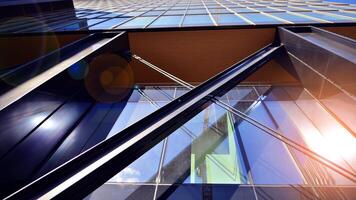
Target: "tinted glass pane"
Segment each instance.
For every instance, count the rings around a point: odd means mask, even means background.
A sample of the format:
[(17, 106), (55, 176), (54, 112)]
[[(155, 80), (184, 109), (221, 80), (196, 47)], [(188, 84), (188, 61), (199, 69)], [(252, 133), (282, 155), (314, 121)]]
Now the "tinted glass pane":
[(216, 22), (220, 25), (231, 25), (246, 24), (248, 23), (239, 17), (233, 14), (221, 14), (219, 15), (213, 15), (214, 18)]
[(126, 21), (130, 18), (114, 18), (112, 19), (111, 19), (107, 21), (100, 23), (90, 27), (89, 29), (93, 30), (94, 29), (110, 29), (124, 22), (125, 21)]
[(278, 20), (262, 14), (256, 13), (257, 14), (253, 13), (250, 13), (246, 14), (240, 14), (243, 16), (255, 23), (258, 24), (283, 24), (284, 22)]
[(161, 179), (163, 183), (175, 183), (179, 182), (192, 183), (247, 183), (247, 180), (242, 157), (239, 151), (238, 143), (235, 134), (232, 119), (226, 111), (219, 107), (212, 105), (198, 114), (181, 128), (168, 137), (167, 145), (162, 170), (162, 177)]
[(320, 19), (321, 19), (333, 22), (340, 22), (353, 21), (350, 19), (348, 19), (341, 16), (340, 17), (333, 15), (329, 15), (320, 13), (310, 12), (300, 12), (300, 14), (301, 14), (313, 17)]
[(192, 10), (187, 10), (187, 14), (207, 14), (207, 13), (206, 9), (196, 9)]
[(213, 25), (213, 23), (210, 18), (209, 15), (186, 15), (183, 22), (183, 26), (206, 26)]
[[(1, 131), (0, 169), (5, 173), (1, 174), (2, 183), (17, 180), (22, 183), (27, 183), (64, 163), (98, 143), (114, 135), (174, 99), (169, 97), (164, 94), (175, 94), (175, 88), (166, 87), (162, 90), (157, 87), (149, 87), (142, 84), (138, 85), (134, 80), (146, 80), (139, 74), (148, 69), (137, 67), (133, 72), (130, 65), (119, 56), (111, 54), (105, 54), (96, 56), (90, 63), (83, 61), (78, 62), (27, 95), (15, 104), (11, 105), (0, 112), (0, 121), (7, 120), (5, 127), (7, 131)], [(150, 181), (159, 168), (152, 162), (151, 169), (145, 169), (145, 173), (137, 174), (142, 168), (143, 164), (160, 158), (162, 144), (146, 154), (140, 161), (131, 165), (131, 169), (122, 172), (115, 180), (136, 181)], [(119, 80), (114, 85), (120, 89), (112, 90), (112, 79), (116, 75)], [(27, 169), (22, 169), (20, 173), (13, 173), (25, 165)], [(159, 77), (162, 75), (151, 71), (153, 76)], [(31, 157), (28, 150), (29, 145), (31, 150)], [(115, 66), (108, 65), (107, 60)], [(167, 80), (162, 76), (162, 81)]]
[(145, 13), (141, 16), (156, 16), (160, 15), (165, 11), (149, 11)]
[(283, 19), (287, 20), (291, 22), (298, 23), (317, 23), (317, 21), (313, 21), (313, 20), (308, 18), (295, 15), (283, 12), (279, 13), (270, 13), (270, 14)]
[(272, 8), (266, 7), (257, 7), (259, 8), (254, 8), (257, 10), (261, 12), (275, 12), (279, 10), (277, 10)]
[(118, 28), (142, 28), (144, 27), (154, 20), (157, 17), (139, 17), (135, 18), (119, 26)]
[(337, 14), (338, 15), (351, 17), (356, 18), (356, 13), (352, 12), (348, 12), (334, 11), (327, 11), (328, 13)]
[(235, 12), (239, 13), (252, 12), (257, 12), (253, 10), (248, 8), (236, 8), (232, 10), (236, 11)]
[(182, 15), (186, 13), (186, 10), (170, 10), (166, 12), (165, 11), (164, 15)]
[(224, 8), (220, 8), (222, 9), (209, 9), (210, 13), (214, 14), (215, 12), (216, 14), (223, 13), (232, 13), (230, 11)]
[(152, 23), (149, 27), (175, 27), (179, 26), (179, 25), (181, 21), (183, 16), (162, 16), (160, 17)]
[(105, 19), (91, 19), (86, 21), (88, 26), (91, 26), (98, 23), (107, 20)]

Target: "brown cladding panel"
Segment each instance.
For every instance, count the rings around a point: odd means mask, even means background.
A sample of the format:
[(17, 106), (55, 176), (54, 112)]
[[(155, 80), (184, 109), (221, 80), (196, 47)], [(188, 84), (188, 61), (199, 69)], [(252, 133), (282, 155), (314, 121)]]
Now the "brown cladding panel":
[(331, 32), (347, 37), (351, 38), (356, 40), (356, 26), (349, 26), (347, 27), (326, 27), (322, 29), (324, 29)]
[[(129, 33), (129, 39), (131, 51), (141, 57), (155, 65), (184, 80), (190, 82), (201, 82), (206, 80), (230, 66), (272, 42), (274, 38), (275, 32), (275, 28), (263, 28), (259, 29), (245, 29), (223, 30), (178, 31), (164, 32), (133, 32)], [(136, 81), (141, 80), (146, 83), (155, 83), (163, 81), (156, 73), (149, 70), (143, 70), (144, 66), (140, 63), (134, 60), (131, 64), (136, 75)]]

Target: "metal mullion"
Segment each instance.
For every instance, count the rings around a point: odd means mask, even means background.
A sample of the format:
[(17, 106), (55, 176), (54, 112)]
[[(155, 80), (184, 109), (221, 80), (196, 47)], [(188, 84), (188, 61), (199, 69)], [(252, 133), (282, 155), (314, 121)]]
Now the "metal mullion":
[[(288, 153), (292, 160), (292, 161), (296, 168), (299, 172), (304, 182), (304, 183), (308, 184), (308, 183), (307, 179), (306, 179), (299, 161), (296, 157), (294, 153), (294, 152), (291, 151), (290, 147), (283, 142), (282, 143), (283, 145), (286, 149)], [(278, 130), (278, 124), (277, 122), (270, 111), (270, 110), (261, 97), (263, 95), (259, 94), (259, 93), (257, 89), (253, 86), (253, 88), (259, 97), (260, 99), (261, 104), (266, 111), (267, 111), (268, 115), (272, 120), (273, 124), (275, 125)], [(314, 188), (315, 187), (311, 186), (314, 192)], [(316, 193), (313, 195), (317, 195)], [(298, 185), (300, 185), (299, 183)]]
[(326, 15), (338, 17), (345, 18), (352, 20), (356, 20), (356, 18), (350, 16), (346, 16), (332, 13), (330, 13), (327, 11), (313, 11), (316, 13), (325, 14)]
[[(155, 185), (155, 189), (154, 193), (153, 200), (156, 199), (158, 189), (158, 185), (161, 181), (161, 172), (163, 164), (163, 161), (165, 157), (167, 142), (168, 138), (165, 138), (163, 141), (162, 149), (161, 153), (160, 158), (157, 175), (156, 174)], [(157, 103), (148, 96), (145, 92), (140, 89), (137, 89), (140, 94), (155, 106), (159, 109), (160, 107)]]
[[(182, 119), (189, 120), (197, 109), (208, 101), (211, 95), (216, 93), (221, 89), (228, 86), (233, 81), (240, 81), (246, 77), (246, 75), (254, 71), (279, 50), (282, 46), (272, 46), (270, 45), (243, 60), (237, 63), (175, 100), (153, 113), (125, 129), (121, 133), (101, 142), (90, 149), (40, 178), (6, 198), (6, 199), (31, 198), (46, 199), (53, 198), (78, 197), (86, 195), (103, 183), (115, 174), (152, 147), (172, 132), (161, 132), (179, 125), (179, 123), (183, 123)], [(190, 118), (181, 118), (189, 114)], [(129, 152), (130, 156), (126, 157)]]
[(356, 137), (356, 133), (346, 124), (335, 114), (328, 108), (318, 99), (307, 89), (305, 87), (305, 90), (313, 99), (319, 103), (319, 105), (339, 123), (354, 137)]
[(287, 52), (287, 53), (299, 62), (301, 63), (308, 68), (321, 77), (335, 87), (339, 90), (341, 91), (347, 96), (353, 100), (356, 101), (356, 96), (355, 96), (349, 92), (344, 89), (336, 83), (335, 82), (331, 80), (327, 77), (316, 70), (311, 66), (305, 62), (303, 61), (295, 55), (290, 52)]
[[(306, 15), (302, 14), (298, 12), (289, 11), (280, 9), (278, 8), (274, 8), (282, 11), (285, 11), (287, 13), (301, 17), (310, 19), (316, 21), (317, 21), (321, 23), (334, 23), (332, 22), (327, 20), (321, 19), (314, 17), (313, 17)], [(308, 12), (307, 10), (306, 12)]]
[[(110, 28), (110, 29), (114, 29), (125, 23), (129, 21), (131, 21), (132, 18), (130, 17), (120, 17), (123, 16), (125, 14), (129, 13), (130, 12), (132, 11), (129, 11), (129, 12), (124, 12), (121, 16), (120, 14), (119, 18), (127, 18), (129, 19), (122, 22), (111, 27)], [(113, 19), (112, 17), (111, 19)]]
[[(123, 22), (112, 27), (110, 28), (112, 29), (117, 27), (127, 22), (129, 22), (137, 18), (142, 16), (144, 14), (148, 12), (153, 10), (155, 8), (151, 8), (151, 9), (144, 12), (138, 15), (131, 18), (130, 19)], [(129, 12), (138, 12), (137, 10), (139, 9), (137, 8), (136, 10), (132, 11)], [(142, 27), (144, 28), (147, 26)], [(140, 10), (139, 12), (141, 12)], [(112, 19), (111, 17), (110, 19)], [(96, 25), (95, 23), (94, 25)]]
[[(295, 105), (300, 111), (310, 122), (317, 131), (320, 136), (322, 136), (323, 139), (325, 139), (325, 135), (324, 134), (311, 118), (306, 114), (308, 113), (305, 113), (301, 107), (295, 102), (293, 102)], [(340, 152), (337, 151), (337, 155), (341, 157), (339, 158), (344, 161), (344, 162), (350, 169), (353, 173), (356, 173), (355, 169), (351, 166), (349, 162), (346, 160), (345, 159)], [(313, 98), (314, 98), (314, 96), (310, 96)], [(309, 92), (309, 91), (307, 93), (311, 94)], [(305, 91), (307, 91), (306, 88)], [(322, 108), (324, 107), (322, 106), (321, 106)], [(317, 100), (316, 102), (318, 102)]]
[(208, 14), (214, 25), (214, 26), (218, 26), (217, 22), (216, 22), (211, 13), (207, 7), (204, 1), (205, 0), (201, 0), (201, 1), (203, 4), (203, 5), (205, 8)]
[[(306, 17), (313, 19), (317, 19), (318, 21), (330, 23), (334, 23), (334, 22), (327, 20), (322, 19), (315, 17), (308, 16), (303, 14), (301, 14), (297, 12), (293, 12), (293, 14), (301, 16)], [(287, 6), (289, 7), (301, 10), (302, 11), (306, 11), (301, 8), (292, 6), (291, 6)], [(308, 11), (308, 10), (305, 12), (315, 12), (314, 10), (310, 10)]]
[[(219, 105), (235, 114), (258, 128), (259, 128), (264, 131), (268, 134), (285, 143), (290, 146), (320, 162), (332, 169), (336, 171), (345, 177), (355, 182), (356, 182), (356, 174), (355, 174), (333, 162), (326, 158), (325, 158), (317, 153), (303, 146), (302, 146), (288, 138), (284, 136), (280, 133), (257, 121), (234, 108), (221, 101), (217, 99), (213, 100)], [(173, 80), (175, 79), (170, 78)]]
[(167, 9), (159, 15), (153, 20), (144, 27), (145, 28), (146, 28), (153, 23), (164, 14), (171, 8), (175, 5), (172, 5), (171, 7)]
[(242, 19), (247, 23), (252, 25), (256, 25), (255, 23), (243, 16), (233, 10), (226, 6), (216, 0), (215, 0), (217, 3), (229, 11)]
[[(191, 132), (190, 130), (183, 125), (180, 129), (181, 129), (188, 135), (193, 139), (195, 139), (198, 137), (192, 133)], [(213, 157), (209, 158), (211, 159), (222, 168), (223, 168), (223, 171), (224, 169), (226, 173), (230, 173), (220, 162), (220, 161), (215, 160)], [(224, 133), (221, 132), (219, 128), (214, 125), (213, 124), (210, 128), (219, 134), (223, 135)], [(172, 100), (174, 99), (171, 99), (172, 97), (171, 97), (163, 91), (159, 89), (158, 89), (161, 93), (165, 95), (166, 97)], [(218, 121), (218, 119), (215, 120)], [(168, 139), (167, 137), (166, 139)]]
[(179, 22), (179, 27), (182, 27), (183, 23), (185, 19), (185, 17), (188, 11), (189, 7), (191, 3), (191, 0), (190, 0), (188, 5), (187, 6), (185, 10), (185, 12), (182, 17), (180, 24)]
[[(252, 186), (254, 194), (256, 200), (258, 200), (258, 197), (254, 182), (252, 174), (252, 172), (247, 154), (239, 131), (235, 129), (236, 133), (236, 135), (238, 142), (239, 145), (238, 146), (241, 151), (242, 157), (244, 163), (244, 167), (246, 171), (247, 175), (247, 179)], [(233, 116), (232, 118), (234, 125), (236, 122), (235, 118)], [(227, 100), (229, 103), (230, 105), (230, 101), (228, 97)], [(247, 110), (248, 110), (252, 107), (250, 106)], [(231, 115), (230, 111), (229, 114)], [(252, 103), (251, 105), (253, 105)]]
[(255, 11), (259, 13), (275, 19), (285, 23), (292, 24), (294, 24), (294, 22), (289, 21), (273, 15), (262, 11), (259, 11), (253, 8), (249, 7), (248, 8)]
[(317, 161), (322, 163), (350, 180), (354, 182), (356, 182), (356, 174), (353, 173), (348, 170), (329, 160), (309, 149), (300, 145), (299, 144), (284, 136), (280, 133), (274, 130), (243, 113), (228, 105), (223, 102), (220, 102), (219, 106), (220, 105), (230, 110), (230, 111), (238, 116), (248, 122), (267, 133), (268, 134), (285, 143), (295, 149), (309, 156)]

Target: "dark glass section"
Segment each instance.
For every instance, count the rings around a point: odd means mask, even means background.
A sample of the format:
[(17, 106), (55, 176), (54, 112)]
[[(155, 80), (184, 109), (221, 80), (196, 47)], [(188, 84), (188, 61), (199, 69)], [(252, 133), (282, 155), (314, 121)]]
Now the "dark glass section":
[[(264, 199), (308, 199), (317, 197), (330, 198), (340, 198), (349, 195), (343, 188), (354, 187), (354, 182), (337, 171), (321, 158), (325, 158), (336, 165), (352, 173), (355, 155), (352, 135), (329, 113), (323, 109), (318, 100), (311, 96), (306, 88), (277, 62), (271, 61), (254, 73), (241, 83), (231, 87), (220, 96), (216, 97), (218, 101), (211, 101), (197, 110), (192, 118), (150, 150), (107, 182), (102, 187), (108, 184), (147, 184), (156, 186), (156, 198), (182, 199), (225, 198)], [(161, 93), (150, 91), (152, 96), (158, 102), (163, 98)], [(140, 169), (139, 163), (150, 163), (150, 168)], [(176, 92), (166, 92), (168, 99), (175, 98)], [(144, 173), (149, 176), (142, 178)], [(122, 176), (129, 173), (131, 176)]]
[[(176, 87), (153, 87), (146, 85), (144, 77), (137, 78), (137, 74), (146, 73), (148, 78), (152, 76), (160, 77), (162, 75), (147, 68), (138, 68), (132, 69), (129, 62), (119, 55), (112, 53), (99, 53), (80, 61), (55, 76), (0, 112), (0, 121), (5, 128), (0, 131), (1, 140), (0, 155), (0, 176), (1, 196), (7, 195), (66, 162), (104, 140), (118, 133), (172, 100), (172, 98), (168, 98), (170, 94), (176, 94)], [(156, 155), (153, 150), (146, 158), (132, 165), (138, 167), (140, 171), (146, 169), (145, 173), (132, 177), (132, 181), (143, 180), (148, 181), (157, 173), (158, 165), (152, 165), (150, 174), (145, 163), (152, 161)], [(125, 179), (137, 174), (134, 170), (122, 175)], [(156, 149), (158, 156), (157, 163), (158, 163), (162, 145)], [(161, 80), (167, 80), (163, 76)]]

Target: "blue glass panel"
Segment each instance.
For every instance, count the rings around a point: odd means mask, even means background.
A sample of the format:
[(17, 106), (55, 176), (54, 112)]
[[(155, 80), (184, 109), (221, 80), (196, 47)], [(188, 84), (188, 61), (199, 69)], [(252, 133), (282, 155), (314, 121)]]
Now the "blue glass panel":
[(323, 0), (325, 1), (332, 2), (347, 3), (352, 4), (356, 4), (356, 2), (353, 0)]
[(156, 181), (156, 177), (158, 173), (158, 169), (162, 148), (162, 146), (163, 142), (161, 142), (147, 152), (138, 159), (124, 169), (108, 181), (108, 183), (114, 183), (129, 182), (127, 183), (133, 182), (138, 183), (136, 182), (147, 183), (153, 183)]
[(266, 7), (257, 7), (259, 8), (254, 8), (257, 10), (261, 12), (275, 12), (279, 10), (277, 10), (272, 8)]
[[(265, 94), (264, 102), (265, 108), (271, 115), (274, 120), (276, 126), (271, 128), (282, 133), (282, 134), (300, 145), (310, 149), (320, 155), (325, 157), (343, 167), (352, 170), (348, 164), (344, 161), (355, 162), (346, 155), (347, 154), (356, 154), (350, 152), (356, 152), (353, 144), (344, 141), (351, 141), (352, 136), (335, 121), (318, 103), (299, 88), (295, 87), (286, 87), (280, 88), (276, 87)], [(298, 160), (300, 170), (305, 171), (304, 176), (309, 180), (309, 184), (319, 185), (320, 179), (328, 180), (334, 184), (352, 184), (348, 180), (317, 162), (310, 157), (291, 149)], [(341, 142), (343, 147), (348, 149), (345, 155), (345, 151), (340, 151), (341, 147), (333, 148), (336, 146), (340, 146)], [(301, 99), (292, 98), (288, 96), (293, 93)], [(338, 138), (338, 141), (331, 139), (333, 135)]]
[(284, 12), (279, 12), (281, 13), (270, 13), (270, 14), (283, 19), (287, 20), (291, 22), (298, 23), (320, 23), (318, 22), (308, 18), (299, 16)]
[(83, 199), (86, 200), (108, 200), (129, 199), (148, 199), (152, 200), (154, 197), (155, 190), (156, 186), (155, 185), (127, 184), (115, 184), (107, 183), (102, 186), (94, 191), (94, 192), (85, 198)]
[(163, 164), (161, 182), (166, 183), (247, 183), (246, 174), (241, 154), (239, 150), (239, 144), (236, 139), (231, 117), (225, 110), (216, 105), (212, 105), (202, 111), (169, 136), (168, 140)]
[(278, 9), (288, 11), (301, 11), (304, 9), (300, 9), (293, 7), (277, 7)]
[(149, 27), (178, 27), (181, 21), (183, 16), (162, 16), (160, 17), (152, 23)]
[(142, 102), (138, 103), (136, 102), (132, 102), (128, 101), (126, 105), (119, 117), (117, 119), (110, 132), (107, 137), (108, 138), (118, 133), (129, 126), (146, 116), (154, 111), (158, 109), (158, 107), (156, 107), (149, 102)]
[(55, 30), (59, 31), (74, 30), (80, 30), (78, 29), (85, 27), (83, 26), (87, 26), (86, 22), (84, 21), (78, 21), (78, 22), (62, 27), (56, 28)]
[(207, 13), (206, 9), (196, 9), (192, 10), (187, 10), (187, 14), (207, 14)]
[(105, 15), (99, 17), (102, 17), (109, 18), (113, 17), (117, 17), (123, 14), (124, 13), (114, 12), (116, 13), (112, 13)]
[(337, 14), (338, 15), (351, 17), (356, 18), (356, 13), (354, 12), (348, 12), (334, 11), (327, 11), (328, 13)]
[(111, 28), (116, 26), (124, 22), (125, 21), (129, 20), (131, 18), (114, 18), (112, 19), (111, 19), (107, 21), (100, 23), (90, 27), (89, 29), (93, 30), (98, 29), (111, 29)]
[(347, 18), (341, 17), (343, 16), (337, 17), (339, 16), (329, 15), (320, 13), (310, 12), (300, 12), (300, 14), (302, 14), (313, 17), (320, 19), (321, 19), (333, 22), (345, 22), (349, 21), (352, 22), (352, 20)]
[(257, 12), (253, 10), (248, 8), (236, 8), (232, 10), (236, 11), (235, 12), (240, 13), (253, 12)]
[(182, 15), (186, 13), (186, 10), (170, 10), (165, 13), (163, 14), (166, 15)]
[(161, 11), (149, 11), (143, 14), (142, 16), (157, 16), (161, 15), (164, 11), (163, 10)]
[(121, 16), (125, 17), (134, 17), (142, 14), (145, 12), (128, 12), (130, 13), (126, 13)]
[(232, 13), (230, 11), (224, 8), (220, 8), (222, 9), (209, 9), (209, 12), (213, 14), (215, 13), (219, 13), (217, 14), (222, 13)]
[(138, 17), (136, 18), (135, 18), (119, 26), (119, 28), (143, 28), (150, 23), (155, 19), (157, 18), (155, 17)]
[[(255, 184), (302, 184), (303, 182), (301, 176), (286, 147), (278, 140), (268, 135), (261, 130), (245, 121), (244, 121), (236, 125), (241, 135), (242, 139), (248, 158), (253, 178)], [(269, 127), (275, 127), (272, 120), (268, 115), (262, 104), (257, 104), (249, 115), (252, 118)]]
[(183, 26), (205, 26), (214, 25), (209, 16), (210, 15), (186, 15), (184, 19)]
[(93, 14), (82, 17), (85, 18), (89, 18), (87, 19), (95, 18), (101, 16), (102, 16), (106, 13), (100, 13), (96, 14)]
[(104, 21), (108, 19), (91, 19), (86, 21), (88, 26), (91, 26)]
[(286, 23), (281, 21), (280, 21), (271, 17), (258, 13), (250, 13), (246, 14), (240, 14), (250, 20), (256, 24), (281, 24)]
[(214, 18), (216, 22), (220, 25), (238, 25), (249, 24), (246, 21), (239, 17), (233, 14), (222, 14), (218, 15), (213, 15)]

